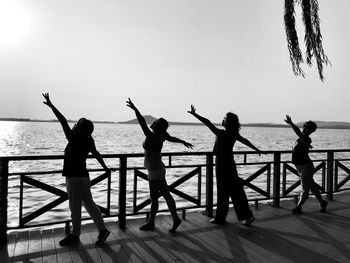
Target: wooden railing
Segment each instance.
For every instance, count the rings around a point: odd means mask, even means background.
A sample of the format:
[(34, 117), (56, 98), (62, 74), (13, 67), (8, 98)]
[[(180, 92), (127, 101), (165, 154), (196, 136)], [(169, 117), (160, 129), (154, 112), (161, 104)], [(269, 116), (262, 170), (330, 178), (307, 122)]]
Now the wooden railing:
[[(6, 237), (8, 229), (14, 229), (53, 224), (64, 223), (69, 227), (69, 219), (57, 221), (52, 219), (47, 223), (34, 223), (35, 219), (53, 209), (67, 200), (67, 193), (63, 190), (41, 181), (35, 177), (57, 174), (61, 174), (63, 170), (33, 171), (11, 171), (11, 167), (16, 167), (16, 162), (27, 161), (31, 162), (38, 161), (48, 163), (54, 160), (62, 162), (63, 156), (30, 156), (0, 157), (0, 244), (6, 243)], [(243, 178), (246, 189), (248, 193), (249, 201), (254, 201), (257, 207), (259, 201), (265, 200), (271, 202), (273, 206), (279, 207), (281, 198), (294, 198), (299, 194), (297, 187), (301, 184), (297, 173), (290, 161), (291, 151), (269, 151), (263, 156), (258, 156), (255, 152), (249, 151), (234, 152), (239, 175)], [(106, 191), (105, 206), (98, 206), (105, 217), (118, 217), (119, 228), (125, 228), (127, 216), (149, 213), (146, 208), (150, 203), (149, 197), (142, 200), (138, 197), (139, 184), (147, 182), (147, 176), (142, 164), (143, 154), (107, 154), (102, 156), (112, 169), (112, 173), (105, 173), (100, 169), (90, 169), (90, 174), (102, 173), (91, 179), (91, 186), (104, 182)], [(164, 153), (163, 157), (167, 170), (167, 178), (177, 178), (169, 183), (169, 188), (173, 195), (185, 201), (183, 205), (178, 207), (184, 218), (186, 209), (205, 208), (205, 215), (212, 216), (215, 204), (214, 173), (215, 160), (210, 152), (175, 152), (173, 153)], [(333, 200), (333, 193), (350, 189), (350, 170), (347, 166), (350, 161), (350, 149), (348, 150), (318, 150), (310, 152), (317, 158), (312, 158), (315, 165), (315, 178), (322, 192), (326, 194), (328, 199)], [(23, 203), (26, 199), (24, 185), (28, 185), (48, 192), (58, 197), (37, 210), (25, 213)], [(8, 192), (9, 180), (13, 177), (17, 177), (19, 181), (18, 188), (19, 211), (17, 226), (8, 226)], [(195, 193), (190, 194), (184, 189), (189, 186), (188, 180), (196, 178)], [(117, 185), (117, 194), (112, 195), (113, 185)], [(131, 184), (131, 190), (127, 191), (127, 187)], [(118, 203), (114, 209), (112, 203)], [(127, 202), (132, 204), (127, 208)]]

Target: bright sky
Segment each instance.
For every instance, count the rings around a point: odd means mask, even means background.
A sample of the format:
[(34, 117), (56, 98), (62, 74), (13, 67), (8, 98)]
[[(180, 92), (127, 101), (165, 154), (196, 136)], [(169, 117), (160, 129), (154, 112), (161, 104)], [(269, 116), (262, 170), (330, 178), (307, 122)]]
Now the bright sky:
[[(350, 52), (350, 36), (348, 27), (350, 23), (350, 0), (319, 0), (323, 47), (333, 65), (324, 69), (325, 83), (319, 80), (316, 67), (302, 66), (308, 76), (304, 79), (293, 75), (289, 58), (283, 20), (283, 1), (271, 0), (69, 0), (0, 0), (0, 117), (17, 117), (41, 119), (53, 119), (53, 114), (42, 102), (41, 92), (49, 92), (53, 102), (67, 118), (76, 119), (83, 116), (95, 120), (123, 121), (134, 118), (133, 112), (124, 105), (129, 96), (143, 113), (166, 118), (171, 121), (196, 121), (186, 112), (194, 103), (199, 113), (218, 123), (228, 110), (238, 114), (242, 123), (257, 122), (269, 122), (282, 123), (285, 114), (290, 114), (296, 122), (305, 120), (350, 121), (350, 76), (349, 72)], [(304, 51), (303, 26), (298, 22), (299, 40)]]

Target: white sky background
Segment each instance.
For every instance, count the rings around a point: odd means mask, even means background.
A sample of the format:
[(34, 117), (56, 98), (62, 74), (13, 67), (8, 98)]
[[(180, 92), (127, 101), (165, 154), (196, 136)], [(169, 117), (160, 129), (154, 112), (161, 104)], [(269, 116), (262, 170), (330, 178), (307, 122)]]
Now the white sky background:
[[(238, 114), (242, 123), (257, 122), (268, 122), (283, 123), (284, 114), (290, 114), (296, 122), (305, 120), (350, 121), (350, 105), (349, 101), (350, 81), (349, 63), (350, 59), (350, 0), (319, 0), (323, 47), (333, 66), (324, 68), (325, 82), (320, 81), (315, 64), (311, 69), (305, 63), (303, 67), (308, 77), (294, 77), (289, 59), (283, 19), (284, 0), (82, 0), (0, 0), (0, 117), (17, 117), (41, 119), (54, 119), (53, 113), (42, 103), (41, 92), (49, 92), (53, 102), (68, 119), (76, 119), (83, 116), (95, 120), (123, 121), (134, 118), (133, 112), (124, 105), (127, 98), (131, 97), (142, 113), (165, 118), (171, 121), (196, 121), (186, 112), (193, 102), (199, 113), (218, 123), (228, 110)], [(298, 29), (299, 41), (304, 51), (303, 27), (299, 16)]]

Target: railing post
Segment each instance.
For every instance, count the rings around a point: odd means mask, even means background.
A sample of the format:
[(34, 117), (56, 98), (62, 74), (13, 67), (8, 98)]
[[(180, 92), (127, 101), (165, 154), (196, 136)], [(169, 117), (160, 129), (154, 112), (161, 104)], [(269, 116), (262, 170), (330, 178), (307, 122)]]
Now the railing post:
[(212, 217), (213, 215), (213, 156), (211, 153), (207, 153), (206, 156), (206, 214), (208, 217)]
[(327, 174), (326, 187), (327, 199), (329, 200), (333, 200), (333, 177), (334, 159), (334, 152), (332, 151), (327, 151)]
[(119, 178), (119, 213), (118, 217), (119, 221), (119, 226), (122, 230), (126, 228), (126, 188), (127, 168), (127, 157), (123, 156), (121, 157), (120, 158), (120, 162), (119, 167), (120, 165)]
[(111, 201), (111, 170), (108, 175), (107, 184), (107, 207), (108, 215), (112, 214), (110, 213)]
[(273, 186), (273, 206), (276, 207), (280, 207), (280, 190), (281, 176), (280, 172), (281, 166), (281, 154), (277, 152), (275, 153), (274, 154), (274, 167)]
[(1, 246), (7, 243), (7, 220), (8, 198), (8, 160), (0, 158), (0, 246)]

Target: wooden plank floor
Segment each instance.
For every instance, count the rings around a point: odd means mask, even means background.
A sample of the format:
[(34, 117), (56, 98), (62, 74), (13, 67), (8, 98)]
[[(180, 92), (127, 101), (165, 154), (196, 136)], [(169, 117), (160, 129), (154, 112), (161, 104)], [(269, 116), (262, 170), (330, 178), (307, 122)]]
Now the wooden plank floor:
[(80, 244), (70, 247), (59, 247), (58, 242), (65, 236), (63, 228), (26, 231), (9, 234), (8, 245), (0, 248), (0, 262), (96, 262), (100, 263), (111, 262), (221, 262), (266, 262), (270, 263), (297, 262), (323, 262), (327, 263), (338, 262), (350, 262), (350, 193), (343, 193), (335, 196), (335, 200), (329, 202), (328, 213), (320, 213), (318, 203), (311, 197), (304, 206), (302, 215), (294, 215), (289, 211), (294, 205), (294, 201), (283, 201), (280, 208), (274, 208), (266, 204), (260, 204), (257, 210), (253, 209), (256, 219), (251, 227), (242, 226), (237, 222), (233, 209), (229, 211), (228, 223), (224, 226), (218, 226), (208, 223), (208, 218), (199, 211), (188, 212), (178, 232), (174, 234), (167, 232), (172, 223), (171, 217), (167, 215), (157, 215), (156, 230), (151, 232), (143, 232), (139, 230), (139, 226), (144, 223), (144, 219), (128, 219), (126, 231), (120, 230), (115, 222), (111, 221), (107, 223), (109, 228), (112, 232), (103, 248), (99, 248), (94, 245), (97, 235), (93, 224), (87, 224), (83, 226)]

